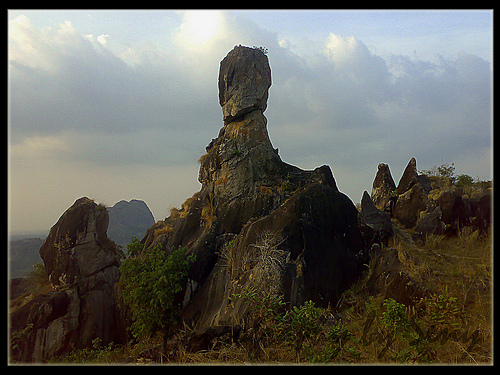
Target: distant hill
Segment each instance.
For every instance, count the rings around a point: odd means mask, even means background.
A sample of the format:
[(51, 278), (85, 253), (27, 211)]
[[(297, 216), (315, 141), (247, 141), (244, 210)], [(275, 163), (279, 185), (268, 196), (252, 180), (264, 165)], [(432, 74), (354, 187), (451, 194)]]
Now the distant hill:
[(38, 262), (43, 262), (39, 254), (39, 250), (44, 241), (44, 238), (25, 238), (23, 239), (9, 241), (9, 255), (10, 273), (9, 277), (12, 278), (22, 277), (26, 276), (29, 271), (33, 269), (32, 265)]
[(138, 239), (142, 239), (146, 232), (155, 222), (154, 218), (146, 203), (144, 201), (134, 199), (129, 202), (124, 200), (117, 202), (113, 207), (108, 207), (109, 217), (109, 224), (107, 233), (109, 238), (125, 249), (127, 244), (129, 244), (132, 236), (136, 236)]

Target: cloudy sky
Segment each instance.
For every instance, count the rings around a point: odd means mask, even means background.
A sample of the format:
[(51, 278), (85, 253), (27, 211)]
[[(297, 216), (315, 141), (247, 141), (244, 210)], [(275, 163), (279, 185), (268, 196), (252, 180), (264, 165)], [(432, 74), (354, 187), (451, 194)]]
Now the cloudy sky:
[(273, 79), (266, 113), (269, 133), (283, 160), (308, 170), (327, 163), (331, 167), (340, 190), (358, 203), (364, 190), (370, 191), (379, 162), (389, 163), (396, 184), (410, 158), (416, 157), (418, 170), (454, 161), (457, 172), (484, 179), (492, 179), (492, 11), (185, 11), (38, 11), (14, 10), (8, 11), (9, 151), (9, 211), (11, 232), (46, 232), (75, 200), (84, 195), (111, 206), (120, 200), (145, 199), (158, 221), (198, 190), (198, 160), (223, 124), (217, 89), (218, 64), (236, 44), (267, 47)]

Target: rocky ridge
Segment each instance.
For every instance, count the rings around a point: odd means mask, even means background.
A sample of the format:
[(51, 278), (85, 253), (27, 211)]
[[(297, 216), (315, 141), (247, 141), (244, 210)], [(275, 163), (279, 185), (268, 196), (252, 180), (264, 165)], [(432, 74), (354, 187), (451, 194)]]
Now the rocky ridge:
[(387, 213), (390, 217), (396, 219), (405, 229), (414, 229), (416, 238), (425, 239), (425, 235), (438, 234), (457, 234), (462, 227), (466, 226), (485, 231), (491, 225), (491, 212), (492, 192), (491, 188), (477, 190), (474, 196), (469, 196), (446, 177), (429, 177), (424, 174), (418, 174), (415, 158), (411, 158), (397, 186), (394, 184), (388, 164), (379, 164), (377, 173), (373, 183), (371, 197), (377, 208)]

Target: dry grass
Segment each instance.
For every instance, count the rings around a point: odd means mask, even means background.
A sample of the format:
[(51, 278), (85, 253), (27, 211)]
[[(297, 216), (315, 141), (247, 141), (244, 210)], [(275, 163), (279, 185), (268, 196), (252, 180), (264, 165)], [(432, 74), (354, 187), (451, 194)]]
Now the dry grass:
[(164, 234), (169, 234), (173, 232), (173, 227), (169, 224), (165, 225), (165, 226), (154, 230), (154, 237), (156, 238)]
[(242, 249), (236, 246), (236, 242), (232, 241), (225, 246), (221, 252), (220, 257), (226, 267), (228, 267), (228, 273), (230, 280), (234, 281), (239, 279), (243, 272), (250, 271), (249, 278), (252, 282), (252, 286), (260, 291), (264, 291), (269, 294), (278, 294), (281, 290), (285, 261), (287, 253), (278, 248), (283, 241), (280, 236), (276, 233), (268, 231), (263, 231), (258, 237), (256, 243), (247, 248)]
[[(445, 328), (457, 334), (444, 342), (437, 340), (420, 341), (415, 345), (410, 344), (416, 337), (413, 331), (399, 330), (391, 337), (382, 317), (388, 312), (387, 302), (382, 295), (367, 295), (363, 288), (367, 277), (361, 279), (345, 293), (341, 304), (334, 310), (325, 310), (324, 316), (337, 316), (341, 325), (349, 334), (342, 339), (338, 353), (327, 358), (328, 363), (341, 364), (421, 363), (448, 364), (483, 364), (492, 362), (492, 303), (491, 299), (492, 279), (492, 231), (482, 234), (464, 228), (457, 237), (429, 236), (424, 243), (413, 242), (407, 231), (399, 233), (389, 244), (396, 249), (405, 272), (428, 288), (431, 293), (415, 306), (405, 306), (404, 313), (409, 320), (414, 319), (427, 333), (436, 335)], [(193, 353), (187, 351), (184, 342), (190, 330), (184, 326), (154, 361), (158, 363), (209, 364), (275, 363), (282, 364), (310, 363), (324, 360), (332, 345), (324, 333), (319, 340), (308, 341), (299, 355), (283, 342), (261, 339), (249, 326), (242, 332), (239, 342), (223, 337), (212, 340), (210, 349)], [(284, 253), (278, 249), (283, 240), (271, 232), (263, 232), (243, 256), (235, 252), (235, 242), (230, 243), (221, 255), (236, 276), (246, 271), (263, 280), (261, 287), (269, 292), (284, 263)], [(147, 343), (139, 343), (122, 350), (137, 363), (149, 362), (139, 354), (149, 347)], [(451, 308), (444, 304), (442, 321), (432, 322), (434, 309), (442, 299), (453, 302)], [(477, 342), (471, 347), (472, 334), (477, 334)], [(374, 317), (371, 327), (366, 328), (372, 313)], [(261, 329), (258, 333), (265, 336), (266, 332)], [(325, 324), (325, 332), (332, 327)]]
[(267, 186), (263, 185), (259, 186), (259, 188), (260, 194), (267, 195), (272, 195), (273, 193), (272, 189)]
[(284, 242), (277, 233), (269, 231), (263, 231), (258, 238), (257, 243), (253, 247), (257, 250), (256, 254), (257, 262), (250, 275), (254, 285), (258, 290), (265, 291), (271, 295), (276, 295), (281, 291), (282, 285), (285, 261), (287, 253), (284, 251), (277, 248)]
[[(459, 340), (450, 340), (444, 345), (433, 344), (432, 363), (490, 363), (492, 359), (492, 300), (491, 296), (492, 280), (492, 232), (481, 234), (468, 228), (463, 228), (457, 237), (449, 237), (433, 235), (428, 237), (424, 243), (416, 243), (403, 235), (397, 236), (390, 241), (390, 246), (408, 254), (407, 260), (400, 259), (406, 272), (415, 280), (423, 284), (429, 291), (431, 296), (440, 296), (447, 295), (456, 299), (456, 303), (460, 308), (462, 321), (452, 328), (461, 334), (468, 332), (470, 336), (476, 330), (479, 336), (478, 342), (470, 352), (467, 351), (470, 342), (464, 343)], [(356, 335), (362, 334), (367, 317), (367, 312), (375, 306), (379, 308), (383, 300), (381, 296), (362, 296), (350, 290), (351, 306), (346, 312), (347, 323), (351, 331)], [(407, 342), (397, 339), (389, 351), (384, 361), (398, 362), (412, 349)], [(358, 345), (357, 349), (363, 353), (361, 362), (379, 363), (381, 360), (375, 355), (377, 351), (368, 346)], [(410, 308), (409, 313), (415, 313), (415, 308)], [(429, 301), (423, 301), (423, 306)], [(367, 297), (370, 302), (366, 303)]]

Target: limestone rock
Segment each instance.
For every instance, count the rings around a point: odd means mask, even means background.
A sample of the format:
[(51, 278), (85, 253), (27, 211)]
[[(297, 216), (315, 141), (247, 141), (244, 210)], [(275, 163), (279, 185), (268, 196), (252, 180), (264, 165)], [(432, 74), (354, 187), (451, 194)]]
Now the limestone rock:
[(237, 46), (220, 62), (219, 81), (219, 101), (222, 108), (224, 121), (226, 124), (244, 115), (249, 112), (259, 109), (263, 112), (267, 108), (268, 91), (271, 84), (271, 72), (267, 56), (259, 48), (252, 48), (241, 46)]

